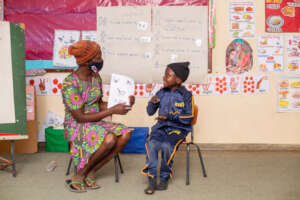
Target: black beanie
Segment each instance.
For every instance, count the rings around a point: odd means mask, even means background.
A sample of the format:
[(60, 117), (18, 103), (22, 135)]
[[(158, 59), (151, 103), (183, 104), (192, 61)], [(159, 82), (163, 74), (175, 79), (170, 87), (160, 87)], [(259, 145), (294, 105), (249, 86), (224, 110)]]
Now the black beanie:
[(167, 66), (168, 67), (174, 72), (176, 76), (182, 80), (182, 82), (186, 81), (186, 78), (187, 80), (189, 74), (189, 70), (188, 65), (189, 67), (190, 62), (180, 62), (176, 63), (172, 63)]

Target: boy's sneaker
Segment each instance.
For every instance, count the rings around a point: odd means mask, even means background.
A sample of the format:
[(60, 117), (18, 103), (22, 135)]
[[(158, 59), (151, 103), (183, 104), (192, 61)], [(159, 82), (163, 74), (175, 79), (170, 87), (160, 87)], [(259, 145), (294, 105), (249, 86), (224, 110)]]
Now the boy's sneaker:
[(157, 186), (156, 184), (156, 180), (149, 180), (149, 182), (148, 187), (144, 190), (145, 194), (150, 195), (154, 194), (155, 191)]
[(161, 180), (159, 184), (156, 186), (156, 190), (167, 190), (168, 186), (168, 181), (164, 180)]

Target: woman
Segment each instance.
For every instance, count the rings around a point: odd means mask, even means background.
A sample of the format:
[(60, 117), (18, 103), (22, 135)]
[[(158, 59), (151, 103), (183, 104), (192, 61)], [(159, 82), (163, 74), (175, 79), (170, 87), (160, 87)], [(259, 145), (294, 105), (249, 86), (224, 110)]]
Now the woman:
[(86, 192), (86, 187), (94, 189), (100, 188), (95, 181), (95, 177), (96, 171), (109, 161), (116, 153), (120, 152), (130, 139), (131, 134), (131, 130), (124, 125), (103, 121), (104, 118), (115, 114), (125, 115), (131, 108), (134, 103), (134, 96), (130, 96), (130, 107), (122, 103), (108, 109), (107, 102), (102, 101), (102, 83), (101, 78), (98, 73), (101, 69), (103, 65), (102, 53), (99, 45), (93, 41), (82, 40), (69, 47), (69, 53), (74, 56), (79, 67), (77, 70), (66, 77), (63, 84), (62, 94), (65, 107), (65, 137), (71, 142), (71, 150), (70, 152), (77, 170), (70, 180), (66, 180), (67, 185), (70, 190), (74, 192)]

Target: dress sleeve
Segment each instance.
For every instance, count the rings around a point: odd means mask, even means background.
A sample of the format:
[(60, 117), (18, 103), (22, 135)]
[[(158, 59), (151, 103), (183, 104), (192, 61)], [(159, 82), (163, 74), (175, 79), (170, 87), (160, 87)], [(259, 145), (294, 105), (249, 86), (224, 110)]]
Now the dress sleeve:
[(80, 94), (79, 89), (76, 87), (74, 85), (71, 81), (65, 81), (63, 85), (62, 92), (63, 101), (66, 107), (71, 110), (76, 110), (82, 108), (84, 104), (82, 97)]

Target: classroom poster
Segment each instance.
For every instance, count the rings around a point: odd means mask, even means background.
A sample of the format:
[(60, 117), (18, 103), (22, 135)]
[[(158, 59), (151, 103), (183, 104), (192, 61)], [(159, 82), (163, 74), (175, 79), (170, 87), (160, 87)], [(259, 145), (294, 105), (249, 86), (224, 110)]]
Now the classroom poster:
[(283, 71), (283, 57), (284, 53), (283, 48), (283, 36), (264, 35), (260, 35), (259, 37), (258, 35), (257, 46), (257, 59), (259, 70), (259, 71), (263, 72), (276, 71)]
[(61, 92), (63, 81), (65, 77), (63, 76), (56, 77), (48, 76), (36, 76), (34, 77), (26, 77), (26, 85), (34, 86), (36, 90), (36, 94), (39, 96), (44, 96), (61, 95)]
[(68, 49), (69, 46), (75, 43), (80, 40), (80, 31), (72, 30), (55, 30), (54, 37), (53, 59), (53, 66), (64, 67), (75, 67), (77, 66), (75, 58), (69, 54)]
[(236, 1), (230, 2), (229, 9), (229, 37), (230, 39), (241, 38), (247, 39), (251, 38), (255, 38), (256, 28), (256, 19), (255, 15), (256, 9), (254, 1), (250, 0), (248, 1)]
[(300, 0), (265, 0), (265, 26), (266, 32), (274, 32), (272, 33), (281, 32), (300, 32)]
[(187, 81), (199, 82), (199, 83), (204, 81), (207, 74), (207, 70), (208, 62), (207, 57), (208, 43), (207, 39), (208, 35), (207, 25), (208, 19), (208, 11), (207, 7), (199, 6), (186, 6), (182, 7), (176, 6), (159, 6), (153, 8), (153, 28), (155, 47), (155, 63), (153, 71), (153, 82), (162, 82), (162, 74), (164, 74), (165, 68), (169, 63), (189, 61), (191, 63), (189, 67), (190, 69), (190, 74)]
[(94, 31), (81, 31), (81, 39), (84, 40), (88, 40), (92, 41), (97, 42), (96, 33), (98, 32)]
[(264, 94), (269, 92), (269, 77), (266, 75), (261, 74), (257, 75), (246, 74), (243, 76), (242, 83), (242, 94)]
[(252, 69), (253, 61), (253, 56), (252, 54), (253, 52), (251, 47), (247, 41), (242, 39), (234, 39), (228, 46), (226, 50), (226, 56), (225, 60), (226, 64), (226, 71), (228, 75), (241, 74), (249, 71)]
[(0, 21), (3, 21), (4, 19), (4, 0), (0, 0)]
[(296, 75), (286, 75), (278, 76), (277, 81), (277, 111), (280, 112), (300, 112), (300, 75), (298, 74)]
[(26, 86), (26, 106), (27, 116), (27, 120), (34, 120), (35, 118), (35, 103), (36, 105), (35, 98), (35, 88), (33, 86), (27, 85)]
[(131, 6), (127, 7), (97, 7), (97, 40), (101, 47), (104, 61), (104, 65), (101, 73), (104, 83), (109, 83), (112, 72), (114, 72), (134, 78), (136, 82), (140, 82), (147, 83), (152, 82), (152, 69), (154, 65), (153, 58), (153, 41), (151, 29), (151, 6)]
[(11, 41), (10, 28), (10, 24), (7, 22), (0, 21), (0, 58), (1, 62), (0, 73), (0, 95), (1, 93), (0, 104), (1, 109), (0, 116), (0, 124), (5, 123), (15, 123), (15, 112), (14, 95), (13, 80), (11, 49)]
[(290, 72), (298, 72), (300, 71), (299, 66), (300, 68), (300, 35), (290, 35), (286, 36), (285, 44), (286, 48), (286, 61), (287, 71)]

